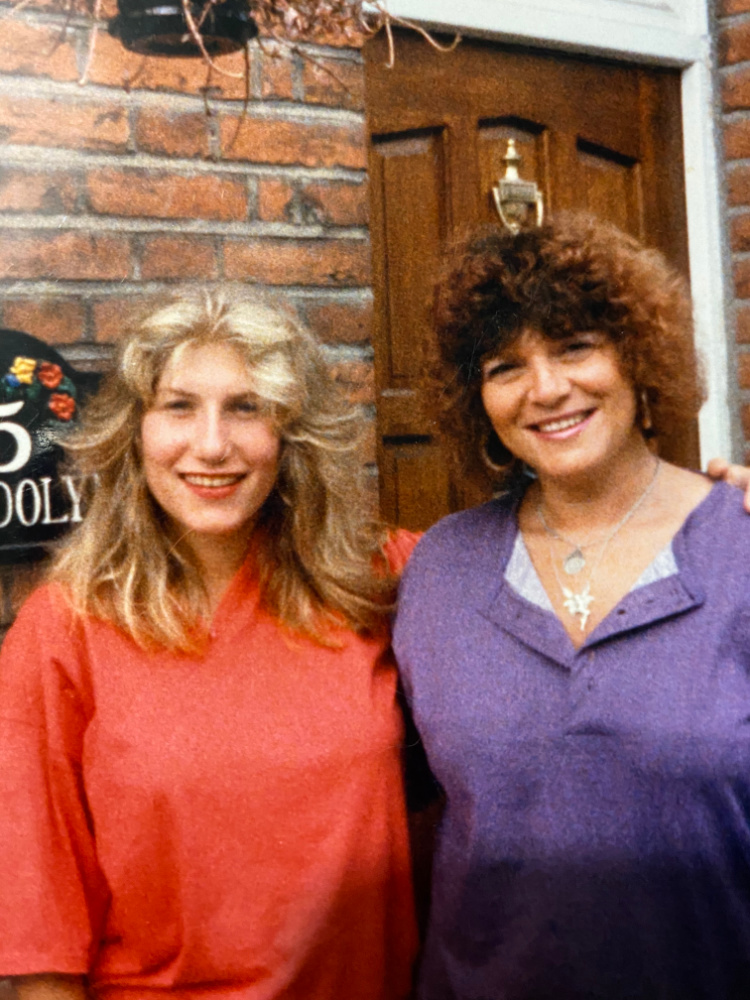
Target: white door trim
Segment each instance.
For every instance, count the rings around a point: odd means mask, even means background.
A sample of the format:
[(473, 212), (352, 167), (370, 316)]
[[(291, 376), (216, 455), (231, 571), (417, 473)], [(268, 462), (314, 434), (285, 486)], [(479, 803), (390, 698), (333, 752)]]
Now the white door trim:
[(393, 14), (438, 27), (509, 41), (682, 67), (682, 106), (689, 255), (697, 343), (703, 358), (709, 394), (699, 419), (702, 462), (715, 455), (732, 455), (729, 367), (722, 258), (719, 167), (715, 139), (708, 8), (708, 0), (461, 0), (390, 0), (388, 7)]

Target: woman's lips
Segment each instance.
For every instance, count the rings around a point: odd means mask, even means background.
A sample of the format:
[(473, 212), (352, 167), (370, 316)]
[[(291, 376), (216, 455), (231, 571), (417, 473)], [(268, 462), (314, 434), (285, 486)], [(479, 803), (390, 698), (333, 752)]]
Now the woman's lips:
[(245, 477), (245, 473), (235, 474), (181, 474), (180, 477), (194, 494), (201, 498), (214, 500), (223, 499), (233, 493)]
[(592, 409), (569, 414), (562, 415), (553, 419), (529, 425), (531, 430), (543, 438), (551, 440), (564, 440), (576, 435), (589, 423), (596, 410)]

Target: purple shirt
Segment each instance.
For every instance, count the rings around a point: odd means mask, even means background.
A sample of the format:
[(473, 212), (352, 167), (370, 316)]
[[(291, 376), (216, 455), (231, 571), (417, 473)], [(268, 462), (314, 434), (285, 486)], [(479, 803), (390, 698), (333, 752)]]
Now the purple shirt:
[(428, 532), (415, 550), (404, 577), (395, 640), (406, 692), (434, 774), (448, 796), (434, 863), (432, 909), (419, 995), (424, 1000), (697, 1000), (750, 999), (750, 526), (739, 491), (717, 484), (672, 540), (678, 572), (629, 592), (576, 651), (556, 616), (519, 596), (503, 576), (518, 531), (515, 502), (503, 499), (445, 519)]

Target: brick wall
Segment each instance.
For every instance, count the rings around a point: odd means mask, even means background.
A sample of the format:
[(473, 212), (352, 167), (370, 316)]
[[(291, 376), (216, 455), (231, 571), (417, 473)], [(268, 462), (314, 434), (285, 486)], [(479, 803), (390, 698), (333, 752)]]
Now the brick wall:
[[(129, 53), (105, 32), (99, 32), (85, 87), (78, 84), (92, 37), (86, 18), (66, 18), (64, 0), (26, 0), (16, 12), (0, 1), (0, 325), (24, 330), (55, 344), (79, 368), (103, 367), (125, 310), (140, 301), (184, 284), (224, 282), (273, 286), (288, 296), (303, 318), (325, 341), (334, 375), (344, 391), (372, 417), (374, 398), (369, 334), (371, 307), (362, 70), (359, 52), (331, 44), (305, 47), (319, 65), (307, 63), (294, 53), (276, 59), (256, 48), (251, 52), (250, 101), (244, 114), (245, 81), (216, 75), (209, 81), (200, 59), (146, 59)], [(0, 568), (0, 636), (35, 578), (33, 569)], [(221, 67), (241, 74), (243, 55), (222, 58)], [(374, 432), (366, 447), (365, 461), (374, 461)]]
[(718, 0), (716, 11), (718, 31), (718, 52), (722, 113), (721, 127), (726, 171), (726, 203), (729, 246), (733, 283), (730, 287), (731, 311), (729, 317), (735, 331), (736, 371), (737, 384), (735, 388), (739, 395), (742, 432), (746, 463), (750, 463), (750, 0)]

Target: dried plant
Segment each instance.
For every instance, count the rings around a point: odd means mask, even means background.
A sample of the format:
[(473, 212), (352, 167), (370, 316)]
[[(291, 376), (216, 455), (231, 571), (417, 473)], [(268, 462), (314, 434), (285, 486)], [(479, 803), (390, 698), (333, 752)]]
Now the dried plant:
[[(418, 32), (433, 48), (444, 52), (451, 51), (461, 39), (457, 33), (451, 45), (442, 45), (426, 30), (414, 22), (390, 13), (384, 0), (265, 0), (247, 0), (251, 15), (259, 27), (258, 43), (263, 47), (264, 39), (273, 39), (282, 49), (263, 50), (273, 56), (292, 52), (318, 66), (344, 86), (331, 70), (299, 45), (303, 42), (336, 39), (358, 48), (370, 37), (381, 29), (386, 31), (389, 55), (387, 66), (392, 67), (395, 61), (394, 26), (406, 27)], [(201, 27), (213, 8), (221, 6), (222, 0), (206, 0), (196, 15), (196, 0), (180, 0), (187, 28), (186, 37), (191, 39), (198, 49), (207, 67), (208, 72), (245, 80), (246, 92), (249, 98), (249, 51), (246, 46), (244, 73), (229, 71), (220, 66), (208, 51), (201, 34)], [(91, 30), (85, 64), (79, 82), (86, 82), (95, 51), (97, 34), (102, 24), (101, 11), (102, 0), (64, 0), (63, 9), (67, 16), (65, 31), (72, 16), (85, 16), (91, 21)], [(18, 0), (10, 12), (20, 11), (32, 0)]]

